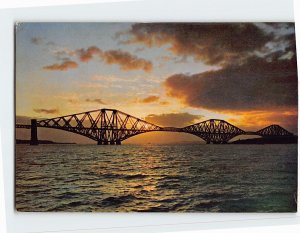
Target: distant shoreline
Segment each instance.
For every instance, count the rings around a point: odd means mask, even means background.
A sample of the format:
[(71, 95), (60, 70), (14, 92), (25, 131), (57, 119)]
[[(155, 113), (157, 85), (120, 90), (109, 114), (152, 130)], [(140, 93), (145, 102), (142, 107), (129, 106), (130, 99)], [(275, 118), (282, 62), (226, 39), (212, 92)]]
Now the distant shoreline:
[[(55, 142), (48, 140), (39, 140), (39, 142), (38, 140), (39, 144), (76, 144), (76, 143), (60, 142)], [(16, 144), (30, 144), (30, 140), (26, 140), (16, 139)]]
[(298, 140), (298, 136), (292, 136), (290, 137), (277, 137), (271, 138), (273, 137), (267, 138), (257, 138), (247, 139), (237, 140), (230, 143), (231, 144), (297, 144)]

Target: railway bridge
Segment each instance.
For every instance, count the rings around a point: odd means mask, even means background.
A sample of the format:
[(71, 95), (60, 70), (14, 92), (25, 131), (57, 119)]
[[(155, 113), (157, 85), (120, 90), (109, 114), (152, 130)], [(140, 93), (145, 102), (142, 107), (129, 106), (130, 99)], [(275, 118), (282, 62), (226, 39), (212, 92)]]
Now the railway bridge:
[(16, 124), (16, 128), (23, 128), (31, 130), (31, 136), (30, 145), (38, 145), (38, 128), (49, 128), (67, 131), (84, 136), (96, 141), (98, 145), (120, 145), (122, 141), (139, 134), (156, 131), (179, 132), (192, 134), (201, 138), (207, 143), (220, 144), (225, 144), (233, 138), (239, 135), (257, 135), (263, 137), (289, 137), (294, 135), (278, 125), (271, 125), (269, 126), (254, 132), (245, 131), (223, 120), (217, 119), (211, 119), (181, 128), (169, 127), (161, 127), (123, 112), (113, 109), (101, 109), (52, 118), (38, 120), (33, 118), (30, 125), (22, 124)]

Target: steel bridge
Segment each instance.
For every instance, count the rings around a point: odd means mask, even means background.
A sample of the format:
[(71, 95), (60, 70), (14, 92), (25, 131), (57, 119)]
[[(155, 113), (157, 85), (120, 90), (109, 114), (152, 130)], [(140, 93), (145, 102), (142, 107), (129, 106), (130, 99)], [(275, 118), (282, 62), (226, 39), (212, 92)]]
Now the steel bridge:
[(100, 109), (98, 110), (90, 111), (52, 118), (39, 120), (32, 119), (30, 125), (20, 124), (16, 124), (16, 128), (20, 128), (31, 129), (31, 145), (38, 145), (37, 127), (57, 129), (75, 133), (89, 138), (96, 141), (98, 145), (105, 145), (109, 144), (114, 145), (120, 145), (122, 141), (139, 134), (156, 131), (179, 132), (187, 133), (195, 135), (203, 139), (206, 143), (221, 144), (225, 144), (233, 138), (239, 135), (257, 135), (263, 137), (288, 137), (294, 135), (278, 125), (271, 125), (255, 132), (247, 132), (223, 120), (215, 119), (208, 120), (181, 128), (169, 127), (162, 127), (114, 109)]

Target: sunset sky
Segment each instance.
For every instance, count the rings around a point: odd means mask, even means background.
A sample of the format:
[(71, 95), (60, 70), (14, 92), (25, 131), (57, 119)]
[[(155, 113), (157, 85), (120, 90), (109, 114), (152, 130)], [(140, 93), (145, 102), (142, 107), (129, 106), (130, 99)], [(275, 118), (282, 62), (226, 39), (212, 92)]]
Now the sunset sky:
[[(17, 122), (32, 118), (48, 118), (102, 108), (114, 108), (161, 126), (181, 127), (212, 118), (223, 119), (245, 130), (257, 130), (272, 124), (279, 124), (294, 133), (297, 133), (297, 77), (294, 23), (226, 24), (197, 24), (163, 23), (159, 24), (123, 23), (23, 23), (17, 26), (16, 39), (16, 108)], [(50, 131), (42, 133), (44, 139), (62, 138), (66, 141), (86, 141), (79, 136), (75, 138), (67, 133)], [(167, 143), (177, 137), (181, 140), (197, 140), (195, 136), (160, 133)], [(156, 142), (157, 138), (153, 132), (148, 135), (134, 137), (128, 142)], [(17, 136), (28, 137), (29, 133), (19, 129)]]

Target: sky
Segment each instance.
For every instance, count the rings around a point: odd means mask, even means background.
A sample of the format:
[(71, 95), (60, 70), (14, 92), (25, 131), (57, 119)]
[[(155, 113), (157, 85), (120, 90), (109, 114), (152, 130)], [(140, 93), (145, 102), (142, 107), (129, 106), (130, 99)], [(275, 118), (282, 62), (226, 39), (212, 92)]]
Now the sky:
[[(295, 45), (294, 23), (131, 23), (21, 23), (16, 28), (16, 107), (17, 123), (27, 121), (32, 118), (48, 118), (103, 108), (117, 109), (160, 126), (168, 126), (181, 127), (213, 118), (223, 119), (244, 130), (257, 130), (272, 124), (279, 124), (293, 133), (297, 133), (297, 71)], [(127, 139), (129, 143), (138, 143), (184, 141), (196, 141), (195, 136), (170, 133), (149, 133)], [(39, 129), (42, 139), (51, 139), (55, 141), (70, 141), (89, 143), (89, 139), (51, 130)], [(30, 133), (25, 130), (17, 130), (17, 137), (28, 138)]]

